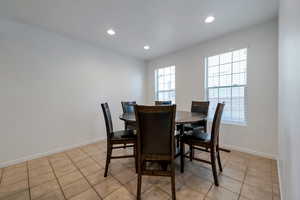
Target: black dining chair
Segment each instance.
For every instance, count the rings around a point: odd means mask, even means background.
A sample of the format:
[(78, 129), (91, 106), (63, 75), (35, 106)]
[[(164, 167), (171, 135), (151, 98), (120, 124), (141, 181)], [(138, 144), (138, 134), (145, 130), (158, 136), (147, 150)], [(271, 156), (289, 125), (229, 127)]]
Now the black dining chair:
[[(184, 172), (184, 163), (185, 157), (187, 157), (185, 153), (185, 144), (189, 145), (193, 150), (196, 149), (194, 150), (206, 151), (207, 148), (210, 153), (210, 161), (204, 160), (199, 158), (195, 158), (193, 154), (192, 159), (210, 164), (211, 164), (212, 168), (215, 185), (218, 186), (219, 184), (217, 173), (216, 163), (216, 159), (217, 159), (220, 171), (223, 171), (221, 161), (220, 155), (219, 140), (219, 132), (221, 121), (223, 111), (225, 104), (223, 103), (218, 103), (214, 116), (211, 132), (211, 134), (202, 131), (198, 129), (195, 129), (187, 132), (182, 135), (180, 139), (181, 168), (181, 172)], [(202, 148), (204, 147), (205, 149)]]
[[(166, 106), (140, 106), (136, 105), (135, 108), (135, 112), (137, 123), (137, 141), (138, 163), (138, 176), (137, 195), (137, 199), (140, 200), (141, 196), (142, 176), (144, 175), (151, 176), (166, 176), (171, 177), (171, 181), (172, 199), (175, 200), (175, 168), (174, 164), (175, 148), (175, 140), (174, 135), (175, 125), (176, 105)], [(149, 167), (149, 163), (150, 164), (154, 162), (160, 163), (157, 168), (154, 169)]]
[[(123, 113), (134, 113), (134, 106), (136, 105), (136, 101), (128, 101), (126, 102), (122, 101), (121, 103), (123, 111)], [(129, 122), (125, 121), (124, 123), (125, 127), (125, 130), (130, 129), (134, 130), (136, 127), (136, 123), (134, 122)]]
[(157, 106), (164, 105), (172, 105), (172, 101), (155, 101), (155, 105)]
[[(107, 177), (108, 169), (110, 162), (111, 159), (132, 158), (131, 157), (135, 158), (136, 169), (137, 169), (136, 148), (136, 135), (133, 130), (127, 130), (113, 131), (113, 125), (110, 111), (109, 107), (107, 103), (106, 103), (101, 104), (101, 105), (104, 116), (106, 128), (107, 136), (107, 153), (104, 177)], [(132, 147), (133, 149), (133, 155), (116, 156), (112, 156), (112, 153), (113, 149), (118, 149), (123, 148), (125, 147)]]

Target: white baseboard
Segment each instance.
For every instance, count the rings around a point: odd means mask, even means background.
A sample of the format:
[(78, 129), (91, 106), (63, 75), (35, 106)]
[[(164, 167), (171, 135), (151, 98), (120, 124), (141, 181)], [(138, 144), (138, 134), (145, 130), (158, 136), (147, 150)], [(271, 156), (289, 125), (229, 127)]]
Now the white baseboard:
[(47, 152), (39, 153), (27, 156), (13, 160), (0, 163), (0, 168), (6, 167), (12, 165), (24, 162), (30, 160), (39, 158), (53, 154), (61, 152), (78, 147), (97, 142), (98, 141), (104, 140), (106, 138), (97, 138), (90, 140), (76, 144), (63, 147), (57, 148), (53, 150)]
[(231, 149), (232, 150), (240, 151), (241, 152), (248, 153), (253, 155), (260, 156), (266, 158), (277, 160), (277, 155), (270, 154), (268, 153), (260, 152), (246, 148), (233, 145), (229, 145), (223, 144), (222, 147)]

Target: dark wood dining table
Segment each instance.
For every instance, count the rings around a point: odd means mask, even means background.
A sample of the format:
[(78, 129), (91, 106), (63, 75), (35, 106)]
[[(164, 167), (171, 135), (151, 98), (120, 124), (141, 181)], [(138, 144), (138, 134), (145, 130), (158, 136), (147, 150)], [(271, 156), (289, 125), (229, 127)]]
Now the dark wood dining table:
[[(176, 111), (176, 114), (175, 121), (177, 125), (182, 125), (187, 124), (194, 123), (208, 119), (207, 118), (207, 116), (199, 113), (187, 111)], [(130, 122), (134, 122), (136, 121), (135, 117), (135, 113), (125, 113), (121, 115), (120, 116), (119, 118), (124, 121)]]
[[(176, 113), (175, 122), (179, 130), (179, 134), (175, 135), (178, 136), (179, 136), (183, 134), (184, 132), (184, 125), (186, 124), (195, 123), (200, 121), (207, 120), (207, 116), (200, 113), (193, 112), (189, 111), (176, 111)], [(135, 113), (123, 113), (119, 118), (124, 121), (129, 122), (136, 122)], [(179, 149), (180, 148), (176, 148), (176, 156), (180, 155), (179, 154)], [(219, 149), (226, 152), (230, 152), (230, 150), (222, 148)], [(178, 147), (178, 145), (176, 146)], [(177, 131), (176, 132), (177, 134)]]
[[(179, 128), (179, 135), (177, 131), (176, 132), (176, 138), (184, 133), (184, 125), (186, 124), (195, 123), (200, 121), (207, 120), (207, 116), (199, 113), (187, 111), (176, 111), (175, 123), (176, 123), (178, 130)], [(136, 122), (135, 113), (123, 113), (119, 118), (124, 121), (127, 122)], [(179, 149), (179, 145), (177, 145), (176, 152), (176, 157), (180, 155)]]

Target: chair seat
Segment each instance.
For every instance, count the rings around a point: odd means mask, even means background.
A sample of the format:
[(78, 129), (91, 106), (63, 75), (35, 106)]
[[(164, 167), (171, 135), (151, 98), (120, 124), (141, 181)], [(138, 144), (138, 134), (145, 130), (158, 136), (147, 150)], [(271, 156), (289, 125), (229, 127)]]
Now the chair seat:
[(181, 139), (182, 139), (183, 142), (187, 140), (192, 140), (202, 142), (210, 142), (211, 140), (211, 134), (204, 132), (199, 129), (196, 129), (192, 131), (189, 131), (183, 134)]
[(204, 126), (199, 124), (186, 124), (185, 126), (184, 124), (184, 129), (185, 131), (189, 131), (199, 129), (204, 130)]
[(136, 137), (135, 131), (133, 130), (121, 130), (119, 131), (114, 131), (112, 134), (112, 138), (110, 139), (115, 140), (122, 140), (135, 139)]

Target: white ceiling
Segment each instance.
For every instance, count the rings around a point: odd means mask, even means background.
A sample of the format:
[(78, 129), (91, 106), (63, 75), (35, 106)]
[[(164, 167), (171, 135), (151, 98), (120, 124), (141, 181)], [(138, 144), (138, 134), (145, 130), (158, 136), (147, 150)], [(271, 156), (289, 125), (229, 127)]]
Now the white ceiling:
[[(222, 35), (229, 32), (234, 31), (253, 24), (257, 24), (277, 16), (278, 4), (278, 0), (0, 0), (0, 17), (15, 20), (29, 24), (37, 25), (51, 31), (62, 33), (73, 38), (82, 40), (114, 50), (124, 54), (147, 60), (159, 56), (187, 47), (199, 42)], [(203, 22), (207, 15), (215, 15), (216, 21), (210, 25)], [(112, 28), (116, 31), (116, 35), (112, 37), (107, 35), (106, 30)], [(151, 49), (146, 51), (142, 48), (146, 44), (150, 45)]]

